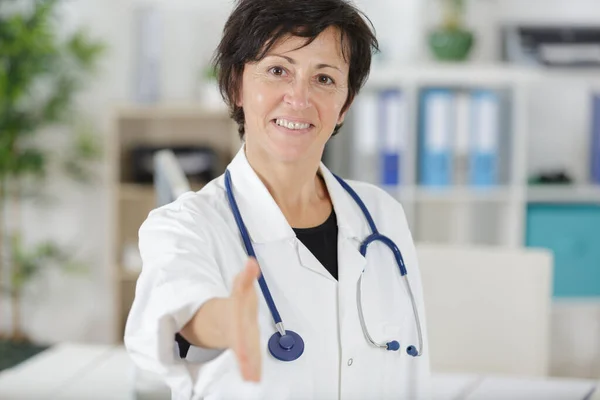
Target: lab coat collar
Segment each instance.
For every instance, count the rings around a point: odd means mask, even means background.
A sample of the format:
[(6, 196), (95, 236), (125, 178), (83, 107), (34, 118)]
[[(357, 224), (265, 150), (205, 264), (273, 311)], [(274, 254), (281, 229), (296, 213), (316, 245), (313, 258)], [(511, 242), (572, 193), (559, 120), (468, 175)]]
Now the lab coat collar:
[[(264, 184), (250, 165), (246, 157), (243, 145), (227, 168), (231, 174), (233, 190), (236, 201), (252, 242), (257, 243), (265, 243), (294, 238), (295, 234), (282, 212)], [(320, 169), (326, 185), (335, 210), (340, 233), (346, 237), (359, 240), (368, 234), (368, 229), (362, 213), (358, 206), (325, 165), (321, 162)]]

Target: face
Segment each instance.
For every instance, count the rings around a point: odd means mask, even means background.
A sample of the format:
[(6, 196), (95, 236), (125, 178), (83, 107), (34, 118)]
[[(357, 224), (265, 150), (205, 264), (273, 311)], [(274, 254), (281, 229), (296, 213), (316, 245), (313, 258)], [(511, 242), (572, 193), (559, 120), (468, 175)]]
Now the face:
[(289, 36), (273, 46), (267, 55), (259, 62), (246, 64), (243, 72), (241, 94), (238, 103), (244, 110), (246, 124), (245, 129), (246, 153), (269, 161), (289, 163), (308, 161), (319, 162), (326, 143), (337, 124), (343, 122), (344, 116), (341, 112), (348, 95), (348, 79), (349, 67), (342, 54), (339, 31), (331, 26), (319, 35), (310, 45), (303, 47), (307, 39), (294, 36)]

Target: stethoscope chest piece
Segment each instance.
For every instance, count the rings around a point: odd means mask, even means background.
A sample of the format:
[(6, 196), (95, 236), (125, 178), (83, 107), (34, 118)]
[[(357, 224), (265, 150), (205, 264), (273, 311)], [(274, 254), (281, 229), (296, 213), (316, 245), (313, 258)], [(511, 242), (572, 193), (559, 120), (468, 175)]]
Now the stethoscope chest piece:
[(293, 361), (299, 358), (304, 353), (304, 341), (297, 333), (290, 330), (286, 330), (283, 336), (278, 332), (274, 333), (269, 340), (268, 347), (271, 354), (277, 359), (281, 361)]

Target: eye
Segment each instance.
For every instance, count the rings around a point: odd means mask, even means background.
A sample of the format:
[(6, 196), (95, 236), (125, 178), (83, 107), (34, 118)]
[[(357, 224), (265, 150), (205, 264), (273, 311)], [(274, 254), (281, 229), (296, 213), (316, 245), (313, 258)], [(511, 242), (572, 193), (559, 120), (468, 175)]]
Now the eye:
[(319, 83), (326, 85), (330, 85), (335, 83), (333, 80), (333, 79), (326, 75), (319, 75), (317, 79)]
[(271, 67), (269, 70), (271, 73), (277, 76), (281, 76), (284, 75), (285, 71), (282, 67), (276, 66), (275, 67)]

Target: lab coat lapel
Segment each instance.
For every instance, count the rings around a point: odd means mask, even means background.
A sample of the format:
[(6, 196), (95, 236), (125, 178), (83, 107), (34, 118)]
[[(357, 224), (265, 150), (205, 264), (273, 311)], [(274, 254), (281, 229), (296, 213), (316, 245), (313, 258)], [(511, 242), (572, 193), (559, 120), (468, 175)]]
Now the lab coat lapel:
[[(235, 198), (252, 242), (265, 244), (293, 238), (297, 257), (300, 265), (330, 280), (335, 280), (309, 250), (297, 239), (293, 230), (267, 189), (248, 162), (242, 147), (227, 168), (231, 173)], [(359, 252), (360, 241), (368, 235), (368, 229), (362, 213), (358, 206), (323, 163), (321, 163), (320, 170), (326, 185), (335, 210), (338, 223), (338, 264), (339, 278), (349, 282), (356, 282), (366, 264), (364, 257)]]
[(253, 244), (258, 245), (267, 245), (280, 246), (286, 241), (290, 240), (294, 248), (294, 258), (287, 260), (298, 264), (302, 267), (308, 269), (333, 282), (336, 281), (312, 253), (297, 239), (295, 233), (287, 221), (285, 217), (267, 189), (248, 162), (243, 146), (227, 168), (231, 173), (233, 190), (235, 199)]
[[(361, 210), (358, 206), (325, 165), (321, 162), (320, 171), (323, 177), (336, 214), (338, 229), (337, 249), (338, 253), (338, 279), (347, 282), (357, 282), (359, 276), (366, 265), (366, 261), (359, 251), (361, 238), (368, 236), (368, 227)], [(329, 273), (302, 243), (296, 241), (300, 261), (303, 266), (331, 280), (335, 280)]]
[(312, 253), (300, 240), (296, 239), (294, 242), (296, 253), (298, 256), (298, 260), (301, 266), (310, 270), (335, 283), (335, 279), (329, 272)]
[(332, 173), (321, 163), (321, 172), (324, 178), (337, 217), (338, 225), (338, 259), (339, 281), (356, 282), (362, 271), (366, 265), (366, 260), (360, 253), (359, 249), (361, 241), (368, 235), (368, 227), (363, 214), (360, 208), (345, 189), (340, 184)]
[(249, 164), (242, 147), (227, 168), (231, 174), (233, 193), (238, 207), (249, 234), (252, 243), (267, 243), (294, 238), (295, 234), (275, 201), (264, 184)]

